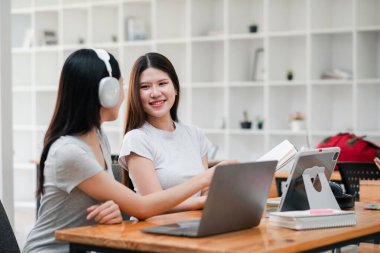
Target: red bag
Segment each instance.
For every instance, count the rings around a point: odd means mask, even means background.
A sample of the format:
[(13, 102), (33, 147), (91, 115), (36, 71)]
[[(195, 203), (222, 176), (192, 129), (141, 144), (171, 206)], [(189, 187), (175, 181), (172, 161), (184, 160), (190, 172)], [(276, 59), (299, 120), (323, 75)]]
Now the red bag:
[(365, 136), (361, 136), (359, 137), (354, 134), (346, 133), (340, 133), (338, 134), (324, 139), (321, 143), (317, 145), (317, 148), (334, 147), (340, 147), (341, 151), (338, 158), (338, 162), (344, 161), (345, 162), (372, 162), (376, 156), (380, 158), (380, 147), (368, 141), (364, 140)]

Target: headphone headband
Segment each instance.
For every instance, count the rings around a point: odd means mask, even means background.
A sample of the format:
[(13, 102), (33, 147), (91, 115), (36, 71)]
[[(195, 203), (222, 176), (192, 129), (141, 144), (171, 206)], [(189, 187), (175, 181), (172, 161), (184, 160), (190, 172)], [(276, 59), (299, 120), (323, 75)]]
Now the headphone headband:
[(99, 48), (89, 48), (93, 50), (94, 50), (100, 60), (101, 59), (105, 64), (105, 65), (110, 77), (112, 77), (112, 69), (109, 60), (110, 60), (110, 56), (106, 50)]
[(94, 51), (97, 55), (98, 58), (103, 61), (110, 76), (106, 77), (105, 77), (100, 80), (98, 89), (99, 101), (102, 106), (106, 108), (111, 108), (117, 105), (117, 104), (119, 100), (120, 92), (120, 87), (119, 82), (116, 78), (112, 77), (112, 70), (110, 62), (110, 56), (106, 50), (102, 49), (88, 48)]

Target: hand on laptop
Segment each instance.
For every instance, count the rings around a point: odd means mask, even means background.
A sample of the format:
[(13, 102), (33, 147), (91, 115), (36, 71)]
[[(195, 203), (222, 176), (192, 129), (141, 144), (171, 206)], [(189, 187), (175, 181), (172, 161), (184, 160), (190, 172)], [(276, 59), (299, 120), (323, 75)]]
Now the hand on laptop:
[(121, 223), (122, 221), (122, 217), (119, 206), (111, 200), (110, 200), (98, 205), (94, 205), (87, 208), (87, 212), (89, 213), (87, 216), (87, 220), (94, 219), (96, 223), (103, 224), (114, 224)]
[(214, 167), (217, 167), (222, 165), (226, 165), (239, 163), (239, 161), (237, 160), (224, 160), (220, 162), (215, 165)]

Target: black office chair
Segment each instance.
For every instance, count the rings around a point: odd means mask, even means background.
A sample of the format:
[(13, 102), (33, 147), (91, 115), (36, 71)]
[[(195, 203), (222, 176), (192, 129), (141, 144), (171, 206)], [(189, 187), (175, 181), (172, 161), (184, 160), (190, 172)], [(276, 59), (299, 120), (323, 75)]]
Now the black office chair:
[(0, 199), (0, 252), (5, 253), (19, 253), (20, 251), (19, 247), (12, 228), (8, 219), (7, 215)]
[(360, 180), (380, 180), (380, 171), (374, 163), (358, 162), (337, 162), (338, 169), (341, 175), (342, 181), (347, 193), (352, 195), (356, 194), (356, 201), (360, 201), (360, 193), (359, 184)]

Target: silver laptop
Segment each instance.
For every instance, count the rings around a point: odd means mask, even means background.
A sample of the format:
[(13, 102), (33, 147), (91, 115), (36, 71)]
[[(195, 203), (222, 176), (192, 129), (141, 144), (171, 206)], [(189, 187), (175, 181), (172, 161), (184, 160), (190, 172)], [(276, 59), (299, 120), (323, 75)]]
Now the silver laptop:
[(219, 166), (215, 171), (211, 184), (201, 219), (184, 221), (178, 223), (160, 226), (151, 227), (142, 229), (143, 232), (178, 236), (197, 237), (201, 237), (251, 228), (259, 224), (265, 207), (269, 189), (273, 179), (275, 169), (277, 165), (277, 161), (263, 161)]

